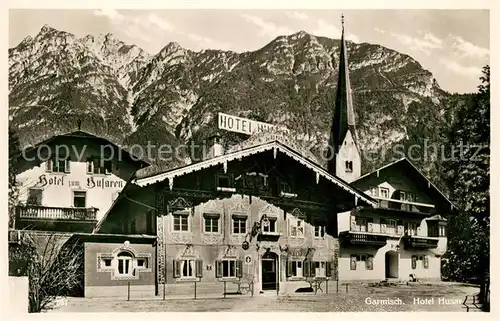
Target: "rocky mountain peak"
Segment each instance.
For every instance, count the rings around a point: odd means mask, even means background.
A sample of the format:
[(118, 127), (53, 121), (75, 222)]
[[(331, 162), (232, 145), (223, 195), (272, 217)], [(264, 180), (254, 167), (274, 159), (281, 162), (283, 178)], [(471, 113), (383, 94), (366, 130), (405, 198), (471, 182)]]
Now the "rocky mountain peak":
[[(258, 50), (243, 53), (215, 50), (191, 51), (174, 42), (168, 43), (153, 57), (134, 44), (126, 44), (111, 34), (95, 36), (90, 35), (77, 39), (71, 34), (45, 26), (35, 38), (26, 40), (9, 50), (9, 114), (21, 140), (37, 141), (51, 135), (56, 127), (63, 130), (78, 119), (83, 119), (82, 129), (128, 144), (169, 143), (174, 145), (202, 141), (216, 129), (215, 121), (218, 111), (290, 127), (298, 132), (295, 138), (313, 147), (311, 151), (317, 155), (327, 143), (334, 107), (333, 96), (335, 92), (338, 68), (339, 40), (315, 36), (303, 31), (278, 37)], [(375, 151), (394, 145), (437, 136), (438, 121), (450, 110), (441, 103), (449, 95), (440, 89), (432, 74), (411, 57), (378, 45), (365, 43), (358, 44), (348, 43), (349, 65), (359, 137), (364, 149)], [(228, 145), (238, 144), (247, 137), (228, 133), (224, 139)], [(379, 165), (372, 162), (367, 167)]]

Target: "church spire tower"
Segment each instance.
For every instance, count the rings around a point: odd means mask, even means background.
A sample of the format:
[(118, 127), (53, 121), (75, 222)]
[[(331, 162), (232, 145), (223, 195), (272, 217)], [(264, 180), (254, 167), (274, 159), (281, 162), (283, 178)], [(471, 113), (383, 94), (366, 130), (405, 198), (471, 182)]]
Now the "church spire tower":
[(328, 171), (332, 174), (350, 183), (361, 176), (361, 157), (358, 144), (358, 138), (356, 128), (351, 86), (350, 85), (347, 50), (344, 33), (344, 15), (342, 14), (341, 18), (342, 26), (342, 30), (340, 50), (337, 89), (335, 99), (335, 104), (333, 121), (330, 134), (328, 162)]

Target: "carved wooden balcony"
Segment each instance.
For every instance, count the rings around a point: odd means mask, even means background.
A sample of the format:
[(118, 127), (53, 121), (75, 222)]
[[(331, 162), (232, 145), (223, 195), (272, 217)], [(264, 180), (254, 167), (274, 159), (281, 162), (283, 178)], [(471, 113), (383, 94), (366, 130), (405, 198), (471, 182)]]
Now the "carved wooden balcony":
[(381, 234), (371, 234), (364, 232), (357, 232), (348, 231), (340, 233), (341, 242), (345, 244), (358, 245), (370, 245), (380, 247), (386, 245), (388, 236)]

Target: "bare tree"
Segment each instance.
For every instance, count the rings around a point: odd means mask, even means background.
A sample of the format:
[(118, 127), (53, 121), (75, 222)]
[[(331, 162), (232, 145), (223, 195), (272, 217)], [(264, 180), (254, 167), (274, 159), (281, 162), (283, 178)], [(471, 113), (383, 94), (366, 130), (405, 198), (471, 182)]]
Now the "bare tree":
[(73, 295), (82, 290), (83, 270), (83, 249), (80, 243), (77, 242), (67, 243), (67, 236), (51, 232), (47, 233), (34, 232), (30, 231), (22, 231), (22, 236), (16, 246), (12, 246), (9, 251), (9, 256), (11, 267), (10, 271), (15, 270), (15, 274), (28, 276), (29, 282), (29, 312), (39, 312), (49, 309), (54, 302), (59, 297), (64, 297)]

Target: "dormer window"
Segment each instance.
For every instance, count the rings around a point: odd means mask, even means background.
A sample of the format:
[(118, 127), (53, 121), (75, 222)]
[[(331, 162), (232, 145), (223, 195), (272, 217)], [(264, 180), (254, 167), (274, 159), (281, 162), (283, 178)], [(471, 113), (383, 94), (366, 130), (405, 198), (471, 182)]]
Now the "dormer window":
[(353, 162), (351, 161), (345, 161), (345, 171), (348, 172), (352, 172), (353, 170)]
[(380, 190), (380, 197), (386, 199), (390, 198), (389, 197), (389, 190), (388, 188), (380, 187), (379, 192)]

